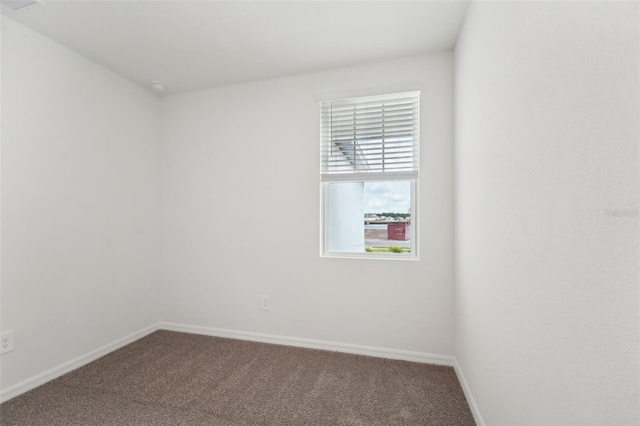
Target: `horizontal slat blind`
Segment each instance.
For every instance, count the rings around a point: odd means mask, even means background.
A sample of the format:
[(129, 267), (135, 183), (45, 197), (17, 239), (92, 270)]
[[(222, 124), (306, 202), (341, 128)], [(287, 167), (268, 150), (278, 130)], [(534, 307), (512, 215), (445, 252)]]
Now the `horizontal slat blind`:
[(321, 176), (323, 181), (349, 180), (363, 178), (367, 180), (397, 178), (410, 179), (418, 177), (419, 163), (419, 92), (404, 93), (321, 102)]

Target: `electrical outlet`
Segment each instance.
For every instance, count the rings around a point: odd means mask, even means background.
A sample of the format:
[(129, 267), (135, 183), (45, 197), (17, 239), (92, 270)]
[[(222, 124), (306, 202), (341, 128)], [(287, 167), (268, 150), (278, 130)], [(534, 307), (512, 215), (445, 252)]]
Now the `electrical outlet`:
[(269, 311), (270, 309), (269, 300), (269, 296), (265, 295), (262, 295), (261, 298), (261, 309), (264, 311)]
[(14, 350), (14, 332), (12, 331), (7, 331), (9, 332), (2, 333), (0, 336), (0, 354), (3, 354)]

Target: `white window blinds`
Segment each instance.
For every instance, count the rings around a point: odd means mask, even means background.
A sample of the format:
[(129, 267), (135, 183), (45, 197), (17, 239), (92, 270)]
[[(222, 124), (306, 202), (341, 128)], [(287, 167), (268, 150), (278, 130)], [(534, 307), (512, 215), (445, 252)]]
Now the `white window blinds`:
[(419, 92), (404, 93), (321, 102), (321, 177), (323, 181), (333, 181), (363, 179), (370, 180), (385, 179), (414, 179), (418, 177), (419, 163)]

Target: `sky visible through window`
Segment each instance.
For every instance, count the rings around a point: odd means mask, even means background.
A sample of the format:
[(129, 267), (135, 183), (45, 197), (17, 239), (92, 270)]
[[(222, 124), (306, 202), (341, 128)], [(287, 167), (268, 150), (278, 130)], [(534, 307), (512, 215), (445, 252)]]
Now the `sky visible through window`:
[(408, 181), (395, 181), (391, 182), (364, 182), (364, 213), (409, 213), (411, 205), (411, 183)]

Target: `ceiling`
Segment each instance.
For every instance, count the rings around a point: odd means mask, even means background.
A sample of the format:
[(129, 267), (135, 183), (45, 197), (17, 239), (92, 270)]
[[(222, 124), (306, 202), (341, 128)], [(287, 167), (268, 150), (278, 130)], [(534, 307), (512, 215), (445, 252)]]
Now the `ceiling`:
[(215, 1), (158, 0), (154, 1), (65, 1), (45, 0), (44, 3), (14, 11), (2, 7), (2, 13), (43, 34), (150, 90), (149, 82), (159, 80), (167, 85), (167, 92), (172, 93), (360, 64), (453, 49), (468, 5), (466, 1)]

